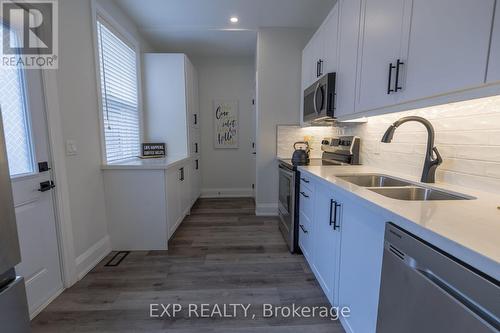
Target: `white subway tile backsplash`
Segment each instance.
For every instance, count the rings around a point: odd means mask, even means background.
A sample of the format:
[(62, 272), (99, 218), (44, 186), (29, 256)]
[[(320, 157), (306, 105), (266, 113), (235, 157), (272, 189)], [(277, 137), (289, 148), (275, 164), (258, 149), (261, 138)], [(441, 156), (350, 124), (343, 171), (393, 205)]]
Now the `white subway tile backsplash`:
[(436, 180), (492, 192), (500, 193), (500, 96), (491, 97), (385, 115), (368, 118), (368, 122), (363, 124), (346, 124), (342, 131), (347, 135), (356, 135), (361, 137), (361, 163), (400, 173), (404, 173), (414, 177), (419, 177), (422, 170), (427, 135), (424, 127), (417, 123), (407, 123), (400, 126), (396, 131), (392, 144), (378, 144), (389, 125), (404, 116), (413, 115), (421, 116), (431, 121), (436, 131), (436, 144), (445, 162), (438, 168)]

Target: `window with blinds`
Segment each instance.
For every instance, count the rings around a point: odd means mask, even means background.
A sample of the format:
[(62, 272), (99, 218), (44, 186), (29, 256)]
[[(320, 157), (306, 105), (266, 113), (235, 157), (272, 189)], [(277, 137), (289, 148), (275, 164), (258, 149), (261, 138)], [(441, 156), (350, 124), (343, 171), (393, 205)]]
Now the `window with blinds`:
[(130, 158), (140, 156), (140, 119), (138, 102), (137, 52), (127, 44), (102, 21), (97, 19), (97, 32), (101, 88), (102, 114), (104, 129), (105, 151), (107, 163)]

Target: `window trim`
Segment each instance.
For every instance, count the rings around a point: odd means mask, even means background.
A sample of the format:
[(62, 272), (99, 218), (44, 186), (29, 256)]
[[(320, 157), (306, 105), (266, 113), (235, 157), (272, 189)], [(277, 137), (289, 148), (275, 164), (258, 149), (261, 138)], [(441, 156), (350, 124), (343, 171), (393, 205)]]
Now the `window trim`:
[[(23, 111), (25, 116), (25, 129), (27, 132), (27, 143), (29, 147), (29, 152), (32, 170), (31, 172), (27, 172), (14, 175), (10, 174), (11, 181), (17, 181), (32, 177), (38, 174), (37, 167), (36, 169), (37, 161), (37, 153), (35, 143), (33, 137), (33, 130), (31, 112), (31, 101), (28, 92), (27, 82), (25, 69), (21, 67), (17, 68), (18, 77), (20, 82), (21, 90), (21, 94)], [(1, 16), (0, 19), (0, 31), (4, 34), (3, 29), (7, 28), (7, 29), (16, 31), (13, 27), (8, 27), (3, 21)], [(0, 110), (0, 121), (4, 122), (1, 115), (1, 108)], [(5, 127), (4, 130), (5, 133)]]
[(104, 114), (101, 82), (100, 69), (100, 59), (98, 41), (97, 22), (100, 21), (126, 44), (134, 50), (136, 55), (137, 86), (139, 126), (139, 137), (141, 144), (144, 140), (144, 127), (143, 108), (142, 85), (142, 52), (139, 41), (126, 29), (111, 16), (96, 0), (92, 0), (91, 4), (92, 14), (93, 47), (94, 51), (94, 65), (96, 77), (97, 96), (98, 108), (97, 107), (100, 130), (99, 128), (101, 147), (101, 160), (103, 165), (108, 165), (106, 150), (104, 123), (103, 114)]

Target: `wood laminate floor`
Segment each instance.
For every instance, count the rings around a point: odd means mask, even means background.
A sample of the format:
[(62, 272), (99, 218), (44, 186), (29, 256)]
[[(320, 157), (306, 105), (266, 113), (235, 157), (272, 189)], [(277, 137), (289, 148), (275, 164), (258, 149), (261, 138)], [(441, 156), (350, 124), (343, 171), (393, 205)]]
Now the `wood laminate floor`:
[[(169, 244), (169, 251), (132, 252), (116, 267), (104, 266), (115, 253), (108, 256), (83, 279), (62, 294), (32, 321), (33, 332), (160, 332), (183, 333), (199, 332), (216, 333), (249, 333), (253, 332), (272, 333), (303, 333), (344, 332), (338, 321), (333, 321), (329, 318), (286, 318), (282, 316), (267, 318), (262, 317), (263, 303), (278, 306), (304, 305), (311, 306), (326, 306), (328, 302), (303, 257), (290, 254), (278, 229), (277, 218), (255, 216), (253, 199), (240, 199), (200, 199), (192, 209), (192, 214), (185, 219)], [(190, 303), (199, 305), (204, 304), (251, 304), (248, 319), (243, 316), (243, 310), (239, 309), (237, 318), (197, 318), (189, 314), (188, 307)], [(150, 318), (150, 304), (181, 304), (184, 309), (173, 318)], [(202, 314), (199, 307), (197, 313)]]

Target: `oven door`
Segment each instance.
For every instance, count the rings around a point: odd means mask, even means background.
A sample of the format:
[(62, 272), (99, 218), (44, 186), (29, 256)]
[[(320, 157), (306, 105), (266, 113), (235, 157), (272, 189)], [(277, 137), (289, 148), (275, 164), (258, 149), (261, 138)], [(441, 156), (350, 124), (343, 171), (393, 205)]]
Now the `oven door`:
[(293, 251), (294, 237), (294, 228), (295, 194), (295, 173), (280, 165), (279, 168), (279, 212), (280, 220), (279, 227), (291, 251)]

